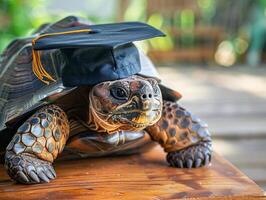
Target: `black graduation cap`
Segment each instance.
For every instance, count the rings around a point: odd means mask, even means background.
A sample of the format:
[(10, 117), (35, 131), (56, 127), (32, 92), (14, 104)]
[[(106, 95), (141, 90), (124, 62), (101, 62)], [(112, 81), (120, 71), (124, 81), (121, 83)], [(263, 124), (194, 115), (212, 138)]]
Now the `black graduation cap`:
[(127, 22), (123, 23), (119, 23), (96, 25), (86, 25), (69, 28), (66, 28), (59, 32), (51, 32), (43, 34), (32, 40), (33, 56), (33, 71), (38, 78), (47, 84), (51, 80), (55, 81), (46, 71), (40, 60), (40, 50), (60, 49), (66, 60), (65, 64), (61, 69), (61, 75), (64, 86), (94, 85), (100, 82), (125, 78), (137, 73), (141, 70), (139, 54), (137, 49), (132, 42), (135, 41), (143, 40), (155, 37), (164, 36), (162, 32), (147, 24), (139, 22)]

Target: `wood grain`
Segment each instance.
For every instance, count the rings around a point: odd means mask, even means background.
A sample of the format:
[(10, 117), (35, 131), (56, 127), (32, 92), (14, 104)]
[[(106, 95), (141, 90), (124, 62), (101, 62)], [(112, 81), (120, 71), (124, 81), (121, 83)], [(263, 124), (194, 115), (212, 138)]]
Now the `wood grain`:
[(221, 199), (248, 199), (263, 198), (264, 193), (254, 182), (217, 154), (215, 154), (211, 166), (205, 168), (193, 169), (177, 169), (169, 167), (165, 159), (165, 153), (158, 147), (147, 153), (139, 155), (115, 157), (96, 158), (90, 159), (59, 161), (55, 163), (55, 168), (58, 176), (56, 180), (47, 184), (33, 185), (19, 185), (14, 183), (10, 180), (2, 166), (0, 168), (0, 199), (95, 199), (99, 200), (104, 199), (142, 199), (165, 200), (172, 199), (191, 198), (196, 197), (204, 199), (214, 198)]

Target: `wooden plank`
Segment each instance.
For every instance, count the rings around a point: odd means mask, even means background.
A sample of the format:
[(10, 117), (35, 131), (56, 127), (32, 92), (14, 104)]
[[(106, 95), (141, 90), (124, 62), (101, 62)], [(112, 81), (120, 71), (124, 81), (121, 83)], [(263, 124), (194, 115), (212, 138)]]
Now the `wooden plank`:
[(262, 197), (264, 192), (251, 180), (219, 155), (215, 154), (211, 166), (197, 169), (178, 169), (169, 167), (165, 160), (165, 153), (158, 147), (145, 154), (120, 157), (109, 157), (77, 160), (61, 161), (56, 163), (55, 167), (57, 171), (58, 178), (50, 183), (37, 185), (19, 185), (10, 181), (3, 167), (0, 168), (0, 199), (95, 199), (99, 200), (104, 199), (156, 199), (165, 200), (169, 199), (192, 198), (205, 199), (209, 198), (226, 199), (255, 199), (255, 197)]

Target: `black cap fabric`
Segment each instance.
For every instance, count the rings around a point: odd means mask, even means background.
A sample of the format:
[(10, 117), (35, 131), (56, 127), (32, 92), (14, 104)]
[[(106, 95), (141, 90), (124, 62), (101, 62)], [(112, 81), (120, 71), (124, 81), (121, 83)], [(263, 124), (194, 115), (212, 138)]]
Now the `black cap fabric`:
[(61, 50), (65, 56), (67, 62), (62, 69), (62, 79), (64, 86), (93, 85), (104, 81), (108, 81), (115, 80), (127, 77), (137, 73), (141, 70), (140, 61), (137, 48), (131, 43), (117, 47), (113, 50), (99, 47), (94, 48), (90, 48), (68, 49)]
[[(105, 24), (95, 25), (88, 25), (62, 29), (61, 34), (55, 33), (58, 35), (52, 35), (48, 37), (44, 37), (37, 40), (33, 48), (36, 50), (58, 49), (65, 48), (73, 48), (90, 47), (94, 47), (115, 48), (121, 45), (129, 43), (134, 41), (138, 41), (156, 37), (165, 36), (162, 32), (155, 28), (147, 24), (139, 22), (126, 22), (122, 23)], [(91, 30), (84, 32), (69, 34), (64, 34), (64, 32), (77, 31), (80, 30)], [(53, 31), (47, 34), (55, 34)]]
[(61, 76), (64, 86), (94, 85), (103, 81), (115, 80), (128, 77), (141, 71), (139, 54), (137, 49), (132, 42), (135, 41), (143, 40), (155, 37), (164, 36), (164, 34), (160, 31), (147, 24), (138, 22), (127, 22), (125, 23), (120, 23), (96, 25), (81, 26), (70, 28), (62, 29), (62, 32), (52, 32), (44, 35), (40, 35), (33, 43), (33, 51), (56, 49), (60, 49), (66, 61), (64, 66), (60, 66), (61, 70)]

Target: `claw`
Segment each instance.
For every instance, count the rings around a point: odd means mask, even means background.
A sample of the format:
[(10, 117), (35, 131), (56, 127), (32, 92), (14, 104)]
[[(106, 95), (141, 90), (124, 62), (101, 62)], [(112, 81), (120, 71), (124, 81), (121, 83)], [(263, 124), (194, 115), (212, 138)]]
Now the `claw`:
[(198, 158), (198, 160), (197, 158), (195, 162), (195, 166), (196, 168), (200, 167), (201, 163), (202, 160)]
[(30, 182), (28, 178), (27, 177), (23, 172), (19, 171), (17, 174), (18, 177), (20, 182), (25, 183), (29, 183)]
[(172, 159), (170, 162), (170, 165), (174, 167), (175, 165), (175, 163)]
[(186, 162), (187, 169), (188, 168), (192, 168), (193, 161), (190, 159), (189, 158)]
[(183, 168), (183, 162), (181, 160), (177, 160), (177, 165), (179, 168)]
[(52, 173), (51, 173), (49, 169), (45, 168), (45, 172), (46, 176), (50, 179), (54, 179), (55, 178)]
[(204, 165), (208, 165), (210, 158), (210, 156), (208, 154), (205, 156)]
[(202, 161), (204, 159), (204, 155), (200, 152), (197, 152), (196, 157), (196, 158), (200, 158)]
[(40, 171), (38, 174), (38, 175), (44, 182), (49, 183), (50, 181), (48, 177), (42, 172), (44, 171)]
[(26, 172), (28, 172), (28, 175), (31, 171), (35, 171), (35, 168), (31, 165), (30, 165), (26, 167)]
[(48, 166), (50, 167), (48, 168), (53, 175), (55, 179), (56, 177), (56, 173), (53, 167), (52, 166)]
[(34, 182), (39, 183), (40, 183), (40, 179), (39, 178), (34, 171), (30, 171), (29, 174), (30, 177)]

